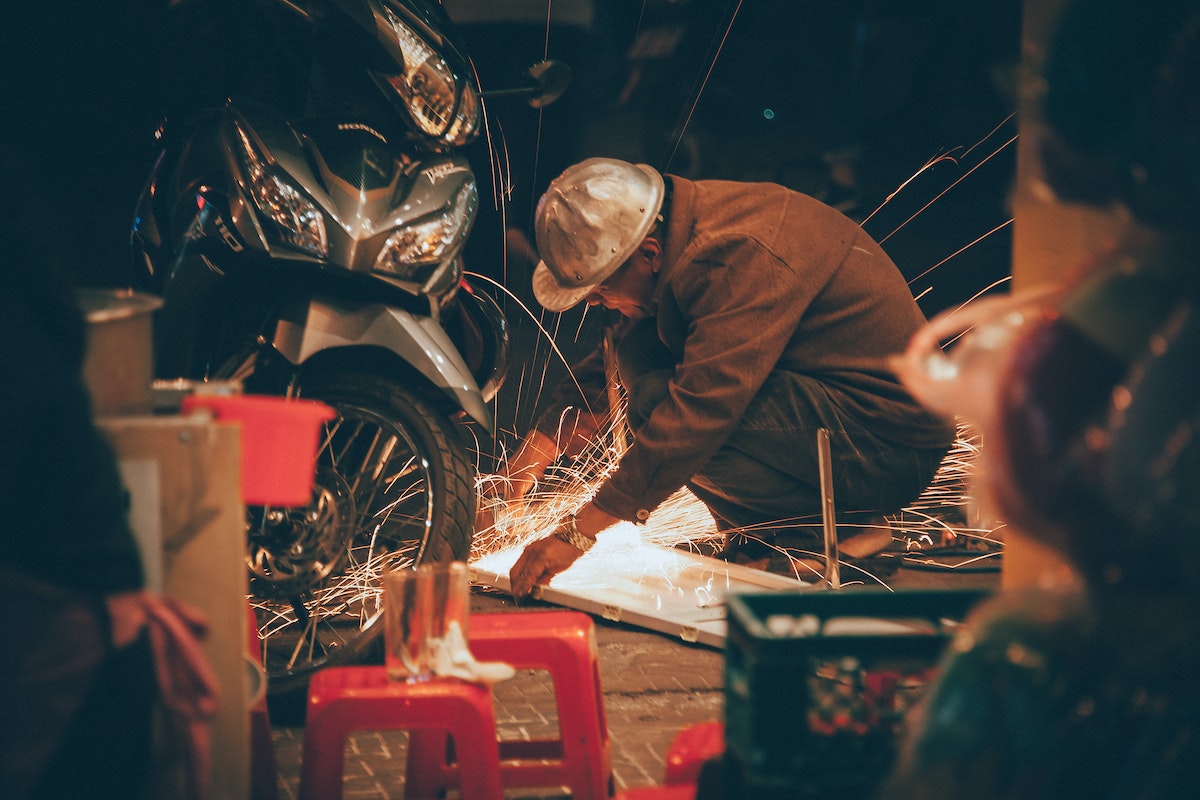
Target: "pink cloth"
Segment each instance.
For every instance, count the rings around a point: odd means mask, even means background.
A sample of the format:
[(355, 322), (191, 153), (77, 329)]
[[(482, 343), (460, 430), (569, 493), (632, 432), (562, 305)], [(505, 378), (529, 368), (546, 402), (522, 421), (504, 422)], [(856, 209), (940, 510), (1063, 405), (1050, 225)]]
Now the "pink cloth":
[(116, 647), (122, 646), (124, 637), (147, 629), (152, 648), (160, 699), (168, 714), (173, 733), (183, 747), (191, 796), (198, 800), (206, 796), (211, 767), (211, 744), (209, 723), (220, 707), (220, 695), (217, 680), (200, 646), (200, 641), (207, 633), (207, 621), (201, 613), (179, 601), (147, 592), (135, 592), (106, 597)]

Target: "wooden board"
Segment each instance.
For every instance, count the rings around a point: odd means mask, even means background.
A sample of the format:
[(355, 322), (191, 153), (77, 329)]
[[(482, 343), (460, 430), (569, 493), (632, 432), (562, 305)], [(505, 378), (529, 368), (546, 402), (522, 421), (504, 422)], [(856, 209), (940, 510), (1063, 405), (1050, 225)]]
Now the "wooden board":
[(247, 663), (247, 572), (245, 564), (245, 514), (240, 491), (240, 429), (236, 425), (172, 416), (136, 416), (101, 418), (97, 425), (112, 443), (131, 501), (131, 524), (138, 539), (150, 589), (182, 601), (203, 613), (210, 627), (201, 645), (220, 686), (221, 706), (211, 725), (212, 749), (209, 800), (243, 800), (249, 796), (250, 754), (249, 712), (253, 690)]

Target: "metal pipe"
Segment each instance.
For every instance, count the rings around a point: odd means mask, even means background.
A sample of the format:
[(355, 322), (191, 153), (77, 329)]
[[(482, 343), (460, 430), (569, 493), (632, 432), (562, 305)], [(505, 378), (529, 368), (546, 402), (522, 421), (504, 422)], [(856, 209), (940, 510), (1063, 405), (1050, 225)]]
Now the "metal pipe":
[(841, 585), (836, 519), (834, 504), (830, 440), (829, 431), (822, 427), (817, 434), (817, 443), (822, 509), (822, 517), (824, 536), (825, 570), (824, 579), (832, 589), (839, 589)]

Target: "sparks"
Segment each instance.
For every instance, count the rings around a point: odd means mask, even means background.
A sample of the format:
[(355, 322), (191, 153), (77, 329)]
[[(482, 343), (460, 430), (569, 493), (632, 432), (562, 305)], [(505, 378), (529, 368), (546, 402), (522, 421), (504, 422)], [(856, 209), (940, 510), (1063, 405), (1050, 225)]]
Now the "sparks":
[[(495, 521), (490, 527), (476, 532), (471, 564), (487, 572), (506, 575), (527, 544), (550, 534), (562, 519), (585, 503), (618, 464), (621, 448), (611, 444), (624, 427), (622, 410), (609, 418), (606, 433), (574, 460), (551, 469), (530, 494), (526, 505), (518, 509), (496, 499), (505, 478), (497, 473), (479, 478), (481, 503), (487, 505)], [(642, 527), (621, 522), (598, 536), (596, 546), (550, 583), (556, 589), (592, 589), (606, 586), (605, 577), (633, 564), (642, 564), (646, 595), (661, 604), (663, 596), (679, 591), (679, 574), (671, 574), (670, 563), (662, 554), (678, 548), (706, 554), (716, 553), (724, 539), (705, 506), (686, 489), (679, 490), (656, 510)], [(920, 553), (976, 540), (997, 546), (995, 550), (971, 559), (970, 564), (997, 556), (1001, 543), (996, 534), (1002, 525), (967, 526), (974, 505), (969, 489), (979, 445), (977, 434), (968, 426), (960, 424), (955, 441), (926, 490), (910, 505), (887, 519), (894, 538), (903, 552)], [(776, 549), (790, 558), (796, 580), (811, 582), (821, 580), (823, 554), (816, 549), (809, 551)], [(767, 524), (731, 531), (754, 539), (758, 529), (806, 529), (813, 532), (814, 547), (819, 547), (821, 522), (819, 515), (772, 521)], [(887, 585), (856, 564), (842, 561), (842, 565), (855, 572), (861, 581)], [(689, 584), (710, 586), (714, 576), (689, 576)], [(707, 589), (704, 597), (697, 593), (696, 604), (712, 603), (713, 596)], [(932, 553), (920, 559), (921, 564), (937, 563)]]

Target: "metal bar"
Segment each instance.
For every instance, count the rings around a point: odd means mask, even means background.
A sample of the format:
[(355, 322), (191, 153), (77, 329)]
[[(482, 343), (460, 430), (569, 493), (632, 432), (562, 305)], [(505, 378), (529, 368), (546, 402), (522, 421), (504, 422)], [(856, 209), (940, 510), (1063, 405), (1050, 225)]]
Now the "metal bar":
[(834, 502), (830, 440), (829, 431), (822, 427), (817, 434), (817, 442), (822, 508), (822, 516), (824, 536), (825, 570), (824, 578), (832, 589), (839, 589), (841, 585), (837, 532)]
[[(651, 630), (689, 642), (720, 648), (725, 647), (727, 626), (726, 597), (732, 594), (746, 594), (823, 591), (823, 586), (794, 579), (684, 551), (643, 543), (632, 547), (621, 544), (621, 567), (610, 551), (605, 557), (603, 549), (618, 546), (606, 541), (603, 533), (587, 557), (594, 558), (598, 552), (612, 568), (604, 573), (604, 582), (588, 586), (537, 586), (533, 596), (540, 601), (584, 612), (611, 621)], [(472, 584), (512, 591), (507, 568), (502, 572), (493, 571), (496, 565), (485, 567), (474, 565), (470, 568)], [(669, 585), (645, 571), (645, 563), (652, 558), (670, 578)], [(712, 593), (702, 605), (697, 598), (710, 588)], [(641, 552), (643, 548), (654, 555)]]

